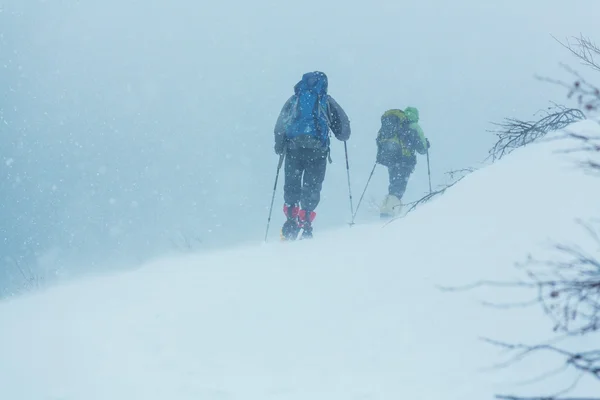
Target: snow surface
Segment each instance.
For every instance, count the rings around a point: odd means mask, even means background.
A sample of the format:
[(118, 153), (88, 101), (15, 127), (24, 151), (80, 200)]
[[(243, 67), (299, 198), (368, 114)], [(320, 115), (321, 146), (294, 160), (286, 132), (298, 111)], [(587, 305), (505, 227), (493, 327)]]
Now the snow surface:
[[(461, 285), (484, 279), (504, 280), (520, 276), (513, 266), (531, 252), (538, 257), (550, 256), (550, 244), (556, 240), (586, 245), (587, 237), (575, 220), (598, 217), (599, 177), (585, 173), (576, 162), (589, 154), (556, 152), (576, 144), (563, 139), (533, 144), (471, 174), (439, 197), (383, 228), (381, 222), (318, 233), (314, 240), (283, 244), (277, 242), (208, 253), (159, 259), (134, 271), (82, 279), (0, 303), (0, 389), (2, 399), (113, 399), (331, 399), (490, 399), (498, 392), (534, 393), (541, 387), (545, 392), (564, 388), (567, 375), (536, 383), (537, 387), (518, 384), (539, 374), (555, 360), (539, 357), (506, 370), (486, 370), (503, 359), (497, 348), (481, 341), (481, 337), (523, 342), (551, 337), (551, 324), (538, 308), (499, 310), (481, 306), (481, 300), (511, 301), (528, 296), (513, 290), (452, 292), (441, 291), (436, 285)], [(587, 120), (571, 127), (580, 132), (600, 132), (597, 123)], [(598, 384), (582, 381), (581, 388), (598, 394)]]

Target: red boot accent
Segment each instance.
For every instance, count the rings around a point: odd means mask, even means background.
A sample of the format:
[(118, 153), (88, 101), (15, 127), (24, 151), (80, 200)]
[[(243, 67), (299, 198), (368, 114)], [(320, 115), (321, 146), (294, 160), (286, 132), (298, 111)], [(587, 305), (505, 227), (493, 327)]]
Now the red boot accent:
[(283, 209), (284, 214), (289, 218), (287, 219), (294, 219), (298, 217), (300, 212), (300, 210), (298, 206), (293, 206), (291, 211), (291, 215), (287, 212), (289, 212), (289, 207), (291, 207), (287, 204), (284, 204)]
[[(299, 213), (299, 217), (300, 221), (306, 222), (307, 221), (306, 216), (306, 211), (304, 210), (300, 210)], [(316, 216), (316, 212), (312, 211), (311, 211), (309, 215), (309, 223), (312, 223)]]

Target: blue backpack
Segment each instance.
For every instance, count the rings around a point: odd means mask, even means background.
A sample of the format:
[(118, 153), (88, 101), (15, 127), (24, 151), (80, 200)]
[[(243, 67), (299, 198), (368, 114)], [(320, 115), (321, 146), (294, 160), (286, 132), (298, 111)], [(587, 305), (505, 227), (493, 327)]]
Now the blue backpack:
[(307, 135), (312, 136), (320, 140), (324, 146), (328, 145), (329, 139), (329, 113), (328, 98), (327, 94), (328, 84), (327, 76), (323, 73), (318, 71), (304, 74), (301, 81), (294, 86), (295, 98), (290, 110), (290, 114), (285, 135), (289, 138), (294, 138), (303, 135)]

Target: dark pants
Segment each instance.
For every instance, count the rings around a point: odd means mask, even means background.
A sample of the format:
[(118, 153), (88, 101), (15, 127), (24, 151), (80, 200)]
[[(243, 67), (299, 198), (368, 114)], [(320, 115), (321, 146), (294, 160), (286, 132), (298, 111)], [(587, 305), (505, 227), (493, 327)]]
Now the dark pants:
[(315, 210), (320, 200), (320, 194), (325, 176), (327, 161), (327, 153), (322, 150), (301, 148), (287, 151), (285, 162), (285, 172), (284, 199), (285, 203), (292, 205), (296, 204), (308, 212)]
[(388, 190), (389, 194), (396, 196), (400, 200), (405, 192), (409, 178), (415, 168), (415, 160), (410, 158), (400, 158), (399, 162), (388, 165), (389, 181), (389, 185)]

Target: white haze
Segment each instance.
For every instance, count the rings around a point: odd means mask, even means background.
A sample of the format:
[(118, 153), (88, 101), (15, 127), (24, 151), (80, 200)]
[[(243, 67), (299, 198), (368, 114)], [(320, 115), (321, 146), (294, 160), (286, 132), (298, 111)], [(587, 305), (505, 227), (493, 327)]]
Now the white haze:
[[(136, 262), (185, 247), (183, 237), (197, 250), (261, 240), (265, 227), (277, 160), (273, 152), (272, 128), (282, 105), (303, 73), (317, 69), (329, 74), (331, 94), (350, 115), (353, 133), (349, 143), (351, 181), (355, 205), (375, 159), (374, 141), (381, 113), (390, 107), (418, 106), (422, 126), (431, 143), (431, 171), (434, 186), (444, 181), (446, 171), (481, 163), (494, 140), (491, 123), (510, 116), (528, 118), (550, 100), (562, 102), (564, 89), (534, 79), (535, 74), (564, 77), (557, 63), (573, 59), (551, 38), (583, 34), (598, 37), (597, 19), (600, 3), (596, 0), (479, 1), (475, 0), (374, 1), (237, 1), (153, 0), (63, 1), (0, 0), (0, 239), (0, 287), (23, 284), (14, 260), (42, 274), (41, 269), (73, 273)], [(335, 140), (314, 232), (344, 225), (350, 217), (343, 146)], [(417, 199), (428, 189), (426, 161), (422, 156), (406, 192), (406, 201)], [(378, 200), (386, 193), (387, 175), (379, 169), (365, 198)], [(280, 185), (275, 202), (272, 232), (276, 233), (282, 221)], [(367, 204), (358, 218), (368, 219)]]

